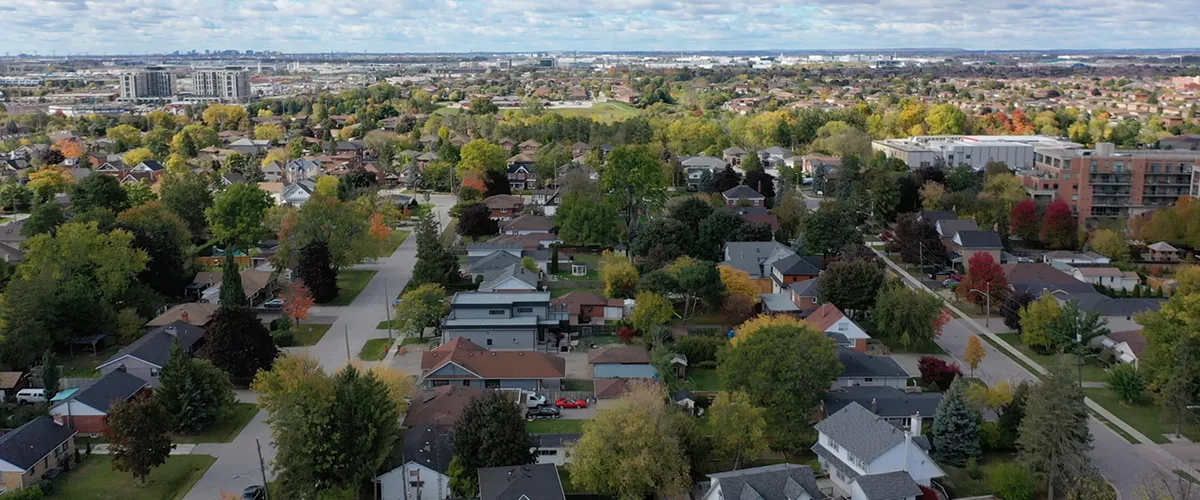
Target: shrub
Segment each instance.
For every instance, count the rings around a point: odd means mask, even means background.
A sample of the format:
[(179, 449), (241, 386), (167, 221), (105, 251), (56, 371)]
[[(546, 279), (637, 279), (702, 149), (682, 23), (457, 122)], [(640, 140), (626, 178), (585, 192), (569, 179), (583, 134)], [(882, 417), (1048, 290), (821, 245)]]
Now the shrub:
[(919, 359), (918, 366), (921, 376), (922, 386), (928, 386), (931, 384), (936, 385), (940, 390), (944, 391), (948, 389), (955, 378), (963, 374), (957, 364), (952, 364), (932, 356), (924, 356)]
[(636, 332), (632, 328), (626, 327), (621, 327), (617, 332), (617, 334), (621, 343), (628, 344), (631, 342)]
[(33, 486), (10, 491), (0, 495), (0, 500), (36, 500), (46, 498), (42, 488), (38, 486)]
[(1114, 367), (1108, 375), (1107, 380), (1109, 388), (1117, 395), (1120, 400), (1133, 404), (1138, 402), (1147, 387), (1146, 379), (1140, 371), (1132, 365), (1122, 363)]
[(1007, 449), (1004, 442), (1004, 438), (997, 422), (991, 422), (985, 421), (981, 423), (980, 436), (981, 446), (985, 452), (996, 451), (1002, 451)]
[(715, 363), (719, 349), (728, 343), (724, 338), (716, 336), (687, 336), (677, 339), (675, 347), (675, 351), (683, 355), (687, 358), (689, 366), (697, 366), (710, 362)]
[(986, 479), (989, 490), (1005, 500), (1033, 500), (1037, 493), (1037, 487), (1028, 471), (1018, 464), (1011, 462), (1001, 462), (986, 469)]

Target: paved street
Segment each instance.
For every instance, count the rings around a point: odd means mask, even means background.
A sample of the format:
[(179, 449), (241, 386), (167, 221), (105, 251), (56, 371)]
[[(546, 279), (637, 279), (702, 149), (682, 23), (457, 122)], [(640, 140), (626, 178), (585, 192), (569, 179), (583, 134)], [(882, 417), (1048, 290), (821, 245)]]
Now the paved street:
[[(337, 307), (316, 306), (311, 309), (311, 315), (335, 319), (328, 333), (314, 346), (289, 351), (306, 351), (320, 361), (323, 368), (331, 373), (347, 364), (347, 341), (351, 358), (355, 358), (368, 339), (388, 336), (386, 330), (375, 330), (376, 325), (385, 319), (385, 309), (392, 301), (384, 294), (385, 282), (388, 295), (395, 297), (411, 278), (416, 255), (415, 235), (410, 235), (394, 254), (375, 263), (357, 266), (353, 269), (370, 269), (378, 271), (367, 286), (350, 305)], [(261, 439), (263, 456), (267, 463), (267, 480), (274, 479), (269, 467), (274, 455), (269, 426), (265, 422), (265, 413), (260, 411), (232, 443), (197, 445), (192, 453), (212, 455), (218, 459), (186, 496), (184, 500), (218, 500), (222, 492), (240, 493), (244, 487), (262, 483), (255, 441)], [(448, 209), (454, 205), (454, 197), (447, 195), (433, 195), (430, 200), (443, 225), (449, 220)], [(256, 402), (256, 396), (248, 391), (239, 391), (238, 398), (244, 402)]]

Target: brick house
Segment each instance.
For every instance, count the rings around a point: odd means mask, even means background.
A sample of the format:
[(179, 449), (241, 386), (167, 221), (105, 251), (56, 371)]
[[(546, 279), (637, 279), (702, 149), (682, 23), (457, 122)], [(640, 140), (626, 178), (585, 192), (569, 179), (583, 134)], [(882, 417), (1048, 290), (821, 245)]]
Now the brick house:
[(106, 428), (107, 411), (116, 403), (127, 401), (141, 393), (150, 391), (149, 385), (145, 380), (121, 370), (115, 370), (89, 382), (52, 406), (49, 413), (55, 422), (73, 427), (80, 432), (99, 434), (105, 432)]
[(47, 472), (64, 468), (73, 457), (75, 449), (74, 438), (78, 431), (68, 426), (62, 425), (42, 415), (0, 437), (0, 486), (5, 491), (13, 491), (21, 488), (36, 486)]
[(524, 207), (524, 200), (520, 197), (502, 194), (498, 194), (484, 199), (483, 201), (491, 211), (491, 218), (503, 221), (511, 219), (521, 213)]

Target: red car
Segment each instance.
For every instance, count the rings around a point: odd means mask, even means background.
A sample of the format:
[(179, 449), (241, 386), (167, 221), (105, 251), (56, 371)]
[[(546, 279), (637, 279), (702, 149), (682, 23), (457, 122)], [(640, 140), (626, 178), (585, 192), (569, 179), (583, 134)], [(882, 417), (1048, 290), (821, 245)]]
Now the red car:
[(559, 408), (568, 408), (572, 409), (577, 408), (587, 408), (587, 404), (586, 400), (569, 399), (561, 398), (555, 401), (555, 406)]

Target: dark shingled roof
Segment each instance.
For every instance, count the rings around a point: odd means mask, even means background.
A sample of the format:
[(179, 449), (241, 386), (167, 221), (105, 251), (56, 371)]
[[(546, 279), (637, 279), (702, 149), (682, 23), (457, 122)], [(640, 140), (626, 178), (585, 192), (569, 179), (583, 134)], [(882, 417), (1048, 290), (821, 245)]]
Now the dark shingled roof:
[(874, 414), (885, 418), (908, 417), (919, 413), (923, 418), (932, 418), (942, 398), (941, 393), (907, 393), (899, 389), (883, 386), (857, 386), (853, 387), (842, 387), (829, 392), (825, 400), (825, 413), (830, 414), (836, 413), (851, 403), (856, 403), (870, 410), (874, 406)]
[(954, 235), (954, 239), (962, 248), (971, 249), (997, 249), (1003, 247), (999, 235), (995, 231), (985, 230), (964, 230), (958, 232)]
[(64, 442), (70, 439), (76, 432), (73, 428), (57, 424), (50, 417), (40, 416), (0, 437), (0, 459), (24, 470), (30, 469)]
[(816, 482), (812, 469), (808, 465), (786, 464), (773, 465), (712, 474), (707, 475), (712, 479), (713, 486), (720, 486), (723, 497), (727, 499), (746, 498), (755, 498), (763, 500), (791, 500), (799, 497), (801, 492), (805, 492), (813, 498), (823, 498)]
[(868, 500), (897, 500), (922, 495), (922, 491), (905, 470), (885, 473), (859, 476), (855, 481), (863, 491)]
[(122, 370), (115, 370), (88, 383), (70, 396), (66, 400), (76, 400), (105, 414), (114, 403), (127, 401), (148, 384), (145, 381)]
[(405, 432), (403, 439), (402, 453), (404, 462), (415, 462), (445, 475), (453, 455), (452, 436), (453, 426), (432, 426), (420, 426), (414, 427)]
[[(857, 403), (851, 403), (841, 410), (815, 425), (818, 431), (828, 436), (835, 442), (855, 456), (868, 463), (886, 452), (905, 440), (905, 432), (881, 419)], [(824, 448), (819, 442), (813, 449)]]
[(874, 378), (897, 377), (909, 377), (908, 373), (902, 369), (896, 361), (888, 356), (874, 356), (844, 348), (839, 348), (838, 353), (839, 361), (845, 366), (841, 377), (870, 377)]
[(532, 464), (528, 465), (482, 468), (478, 470), (480, 500), (520, 500), (524, 498), (528, 500), (566, 500), (556, 466), (552, 464)]
[(182, 321), (176, 320), (166, 325), (153, 329), (120, 351), (100, 366), (104, 366), (116, 362), (127, 355), (155, 365), (161, 368), (167, 363), (173, 344), (178, 340), (185, 352), (189, 352), (193, 346), (204, 336), (205, 329)]

